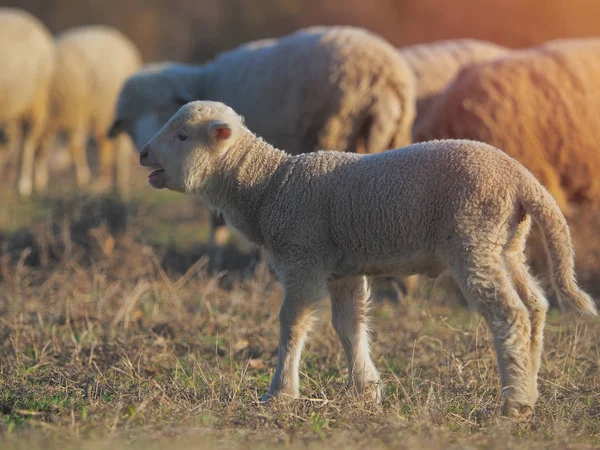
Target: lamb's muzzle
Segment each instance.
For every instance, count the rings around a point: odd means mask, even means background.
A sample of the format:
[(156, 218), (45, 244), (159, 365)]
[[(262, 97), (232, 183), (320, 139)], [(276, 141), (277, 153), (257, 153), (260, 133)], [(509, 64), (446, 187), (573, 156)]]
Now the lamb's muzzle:
[(142, 150), (139, 157), (140, 165), (151, 169), (155, 169), (148, 175), (148, 179), (151, 186), (157, 189), (161, 189), (165, 187), (165, 175), (163, 167), (159, 164), (154, 152), (153, 153), (147, 144)]

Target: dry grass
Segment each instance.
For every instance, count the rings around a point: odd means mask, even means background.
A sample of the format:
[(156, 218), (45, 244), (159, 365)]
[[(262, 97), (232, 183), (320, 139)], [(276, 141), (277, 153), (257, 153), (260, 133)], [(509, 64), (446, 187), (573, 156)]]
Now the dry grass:
[[(25, 211), (25, 228), (0, 237), (0, 446), (4, 448), (191, 448), (195, 447), (224, 448), (320, 447), (325, 448), (503, 448), (523, 445), (532, 448), (590, 448), (600, 446), (600, 325), (551, 310), (540, 382), (541, 396), (534, 417), (526, 423), (514, 424), (498, 418), (499, 382), (488, 332), (480, 317), (455, 305), (427, 301), (430, 291), (418, 298), (374, 304), (374, 359), (386, 381), (386, 401), (378, 407), (354, 398), (346, 389), (343, 354), (329, 322), (328, 304), (322, 306), (322, 317), (303, 356), (301, 383), (302, 400), (260, 406), (257, 401), (267, 388), (276, 357), (277, 319), (281, 290), (265, 268), (259, 265), (253, 276), (209, 274), (205, 259), (196, 260), (156, 238), (162, 234), (148, 225), (173, 226), (189, 205), (162, 215), (146, 203), (125, 204), (113, 199), (80, 199), (47, 203), (40, 214), (30, 214), (31, 205), (7, 204), (0, 213), (0, 222), (15, 228), (19, 211)], [(242, 253), (234, 260), (240, 267), (245, 260)]]

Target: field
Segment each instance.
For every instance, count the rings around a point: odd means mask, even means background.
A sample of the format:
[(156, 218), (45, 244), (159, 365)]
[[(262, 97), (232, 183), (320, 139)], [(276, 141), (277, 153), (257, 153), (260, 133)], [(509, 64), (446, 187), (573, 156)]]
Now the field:
[(204, 255), (212, 253), (202, 242), (206, 236), (206, 212), (194, 200), (180, 195), (152, 192), (142, 181), (128, 201), (108, 196), (76, 195), (58, 187), (48, 197), (21, 201), (4, 192), (0, 213), (0, 447), (8, 449), (33, 448), (180, 448), (407, 448), (596, 448), (600, 446), (600, 325), (570, 312), (550, 311), (540, 381), (540, 399), (533, 418), (519, 425), (499, 418), (500, 388), (490, 337), (482, 319), (442, 293), (425, 288), (413, 298), (379, 295), (373, 303), (373, 356), (386, 382), (386, 400), (378, 407), (355, 397), (346, 388), (344, 355), (331, 326), (327, 302), (306, 349), (301, 368), (301, 400), (260, 405), (257, 400), (266, 390), (276, 358), (280, 288), (263, 264), (254, 264), (252, 249), (232, 247), (228, 252), (228, 271), (215, 272)]

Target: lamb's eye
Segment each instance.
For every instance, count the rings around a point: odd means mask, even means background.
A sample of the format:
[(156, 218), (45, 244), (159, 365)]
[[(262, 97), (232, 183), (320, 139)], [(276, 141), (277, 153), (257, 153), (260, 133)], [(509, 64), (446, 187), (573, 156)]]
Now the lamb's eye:
[(187, 135), (183, 134), (184, 133), (179, 133), (177, 136), (180, 141), (184, 141), (188, 138)]

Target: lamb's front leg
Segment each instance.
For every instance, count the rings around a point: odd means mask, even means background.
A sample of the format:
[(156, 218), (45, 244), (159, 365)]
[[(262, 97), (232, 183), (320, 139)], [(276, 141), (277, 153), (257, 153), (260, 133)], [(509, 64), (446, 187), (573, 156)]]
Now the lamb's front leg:
[(276, 370), (273, 376), (268, 393), (261, 400), (266, 401), (273, 397), (281, 395), (293, 398), (297, 398), (299, 394), (299, 364), (304, 343), (313, 321), (314, 312), (318, 301), (324, 296), (326, 283), (318, 280), (305, 278), (301, 280), (286, 280), (284, 298), (279, 314), (280, 330), (279, 352)]
[(350, 278), (346, 278), (329, 284), (332, 306), (332, 323), (344, 349), (348, 366), (350, 383), (359, 394), (367, 393), (377, 402), (381, 401), (383, 388), (379, 374), (372, 361), (370, 355), (367, 312), (370, 294), (368, 282), (365, 276)]

